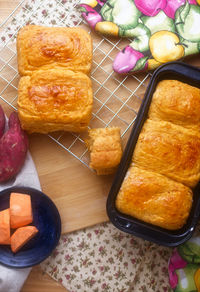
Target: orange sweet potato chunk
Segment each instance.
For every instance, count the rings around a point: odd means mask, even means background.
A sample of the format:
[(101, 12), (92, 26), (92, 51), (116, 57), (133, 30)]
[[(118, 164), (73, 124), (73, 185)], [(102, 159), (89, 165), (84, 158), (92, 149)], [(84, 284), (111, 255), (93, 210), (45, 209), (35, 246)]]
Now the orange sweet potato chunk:
[(11, 250), (15, 253), (22, 247), (32, 238), (38, 233), (38, 229), (34, 226), (24, 226), (19, 228), (12, 234), (11, 239)]
[(26, 194), (16, 193), (11, 193), (10, 198), (10, 224), (13, 229), (27, 225), (31, 223), (32, 223), (33, 219), (32, 212), (31, 199), (30, 195)]
[(0, 244), (10, 244), (10, 210), (8, 209), (6, 209), (0, 212)]

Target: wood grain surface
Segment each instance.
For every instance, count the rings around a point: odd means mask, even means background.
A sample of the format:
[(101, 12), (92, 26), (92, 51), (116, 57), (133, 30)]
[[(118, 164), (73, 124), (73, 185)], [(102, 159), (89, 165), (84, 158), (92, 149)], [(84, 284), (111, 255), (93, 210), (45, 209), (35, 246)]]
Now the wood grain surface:
[[(99, 177), (82, 164), (66, 151), (45, 135), (34, 134), (29, 136), (30, 146), (30, 150), (38, 172), (43, 192), (52, 198), (58, 208), (61, 215), (63, 233), (68, 232), (108, 220), (105, 207), (107, 195), (112, 181), (112, 176), (104, 177)], [(63, 287), (41, 271), (40, 267), (34, 267), (31, 272), (22, 290), (24, 292), (56, 292), (67, 291)], [(18, 4), (21, 1), (16, 0), (0, 0), (0, 23), (2, 23)], [(200, 59), (195, 56), (188, 59), (188, 63), (195, 65), (200, 66)], [(11, 111), (10, 107), (3, 104), (6, 114)]]

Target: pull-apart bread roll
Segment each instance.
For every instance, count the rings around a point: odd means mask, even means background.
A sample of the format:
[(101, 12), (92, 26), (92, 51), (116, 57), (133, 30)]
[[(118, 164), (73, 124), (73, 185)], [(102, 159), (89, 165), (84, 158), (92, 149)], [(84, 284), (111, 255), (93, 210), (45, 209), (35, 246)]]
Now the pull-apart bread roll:
[(200, 132), (200, 89), (179, 81), (175, 80), (164, 80), (159, 82), (154, 93), (149, 111), (149, 118), (155, 120), (163, 120), (171, 122), (175, 124), (183, 126), (183, 127), (196, 129)]
[(113, 173), (116, 169), (120, 162), (122, 156), (122, 152), (120, 132), (120, 128), (116, 127), (111, 127), (109, 128), (98, 128), (89, 130), (89, 139), (85, 141), (88, 148), (90, 152), (90, 167), (96, 170), (98, 175), (104, 175)]
[(48, 27), (33, 25), (27, 25), (20, 30), (17, 37), (18, 68), (20, 75), (29, 75), (33, 72), (38, 69), (46, 70), (48, 72), (49, 69), (66, 69), (76, 71), (80, 71), (86, 74), (90, 73), (92, 60), (92, 43), (91, 36), (84, 30), (80, 28), (54, 27)]
[(61, 130), (79, 132), (86, 130), (91, 117), (93, 100), (91, 82), (90, 78), (86, 75), (82, 73), (77, 73), (67, 70), (56, 70), (37, 70), (30, 76), (21, 77), (18, 88), (18, 109), (20, 121), (23, 129), (30, 133), (37, 132), (42, 133), (46, 133)]
[(119, 211), (144, 221), (170, 230), (175, 230), (181, 228), (186, 222), (192, 203), (192, 192), (189, 188), (162, 175), (141, 169), (132, 165), (128, 171), (116, 199), (116, 206)]
[(165, 175), (174, 180), (182, 183), (193, 188), (196, 185), (200, 178), (200, 133), (165, 121), (156, 121), (147, 119), (139, 136), (133, 155), (133, 162), (138, 166), (146, 170), (150, 170)]

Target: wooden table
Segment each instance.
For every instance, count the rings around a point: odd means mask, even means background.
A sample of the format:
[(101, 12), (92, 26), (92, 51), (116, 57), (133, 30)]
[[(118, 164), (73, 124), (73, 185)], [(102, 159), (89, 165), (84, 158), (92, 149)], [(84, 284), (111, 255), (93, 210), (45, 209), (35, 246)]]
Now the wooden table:
[[(84, 167), (74, 158), (54, 142), (48, 137), (44, 135), (32, 135), (29, 137), (30, 143), (30, 150), (36, 165), (43, 191), (50, 196), (53, 200), (56, 199), (56, 203), (64, 219), (64, 224), (63, 229), (67, 232), (91, 225), (90, 222), (94, 224), (102, 221), (102, 222), (107, 220), (106, 211), (101, 209), (96, 215), (96, 211), (92, 212), (92, 205), (89, 206), (91, 212), (88, 216), (88, 205), (85, 203), (92, 193), (95, 204), (105, 205), (107, 195), (110, 184), (112, 178), (102, 178), (98, 177), (88, 169)], [(23, 287), (22, 292), (52, 292), (56, 292), (67, 291), (63, 287), (47, 275), (41, 271), (40, 267), (34, 267)], [(18, 0), (0, 0), (0, 23), (10, 14), (20, 1)], [(80, 194), (84, 192), (85, 201), (80, 202), (83, 206), (81, 214), (77, 214), (75, 209), (69, 207), (76, 205), (76, 201), (80, 199)], [(187, 61), (191, 64), (200, 66), (200, 60), (194, 56)], [(48, 160), (43, 156), (46, 145), (48, 145), (46, 151), (50, 153), (56, 153), (56, 155), (50, 155)], [(63, 206), (63, 199), (67, 193), (69, 200), (69, 206)]]

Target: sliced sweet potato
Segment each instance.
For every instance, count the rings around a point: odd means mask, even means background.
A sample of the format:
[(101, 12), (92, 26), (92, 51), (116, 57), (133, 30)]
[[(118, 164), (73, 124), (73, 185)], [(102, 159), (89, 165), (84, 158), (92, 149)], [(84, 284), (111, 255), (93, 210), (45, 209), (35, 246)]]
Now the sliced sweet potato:
[(10, 244), (10, 210), (8, 209), (6, 209), (0, 212), (0, 244)]
[(26, 194), (16, 193), (11, 193), (10, 198), (10, 225), (13, 229), (27, 225), (31, 223), (32, 223), (33, 219), (32, 212), (31, 199), (30, 195)]
[(7, 181), (12, 178), (19, 172), (25, 161), (26, 156), (28, 148), (28, 139), (25, 133), (21, 128), (19, 119), (18, 118), (17, 113), (14, 112), (10, 115), (8, 124), (9, 126), (9, 130), (4, 133), (0, 140), (0, 182), (4, 182)]
[(15, 254), (21, 248), (31, 239), (38, 233), (38, 229), (34, 226), (24, 226), (19, 228), (12, 234), (11, 239), (11, 249)]

